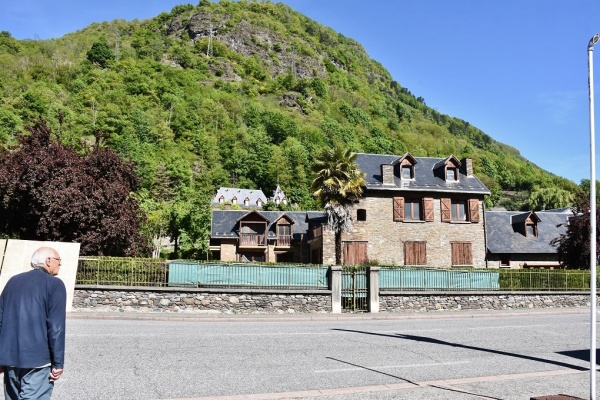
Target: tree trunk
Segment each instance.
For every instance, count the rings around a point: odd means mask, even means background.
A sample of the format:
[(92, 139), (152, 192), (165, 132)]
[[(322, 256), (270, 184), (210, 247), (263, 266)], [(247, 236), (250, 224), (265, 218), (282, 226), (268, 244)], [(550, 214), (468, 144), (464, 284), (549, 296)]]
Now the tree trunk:
[(340, 230), (336, 230), (335, 233), (335, 251), (336, 265), (342, 265), (342, 231)]

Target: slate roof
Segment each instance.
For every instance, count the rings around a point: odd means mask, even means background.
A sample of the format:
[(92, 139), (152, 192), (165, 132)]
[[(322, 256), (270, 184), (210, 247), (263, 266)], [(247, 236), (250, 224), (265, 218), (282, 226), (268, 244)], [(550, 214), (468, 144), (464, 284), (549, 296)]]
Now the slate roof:
[[(212, 210), (211, 233), (211, 238), (217, 239), (232, 238), (238, 239), (238, 234), (239, 228), (238, 221), (250, 212), (246, 210)], [(276, 232), (272, 228), (274, 223), (281, 217), (285, 215), (293, 221), (292, 230), (293, 236), (293, 240), (300, 240), (302, 234), (308, 233), (308, 220), (306, 211), (300, 212), (266, 211), (254, 211), (258, 214), (264, 217), (268, 222), (267, 228), (268, 234), (268, 239), (276, 239)], [(319, 214), (323, 216), (323, 212), (309, 212), (316, 218)]]
[(407, 180), (403, 180), (396, 176), (393, 185), (387, 184), (383, 185), (383, 180), (381, 174), (381, 164), (394, 165), (404, 156), (392, 155), (384, 155), (357, 153), (356, 162), (362, 172), (366, 174), (365, 179), (367, 183), (366, 188), (369, 190), (396, 190), (442, 192), (456, 193), (458, 192), (485, 195), (489, 195), (490, 191), (478, 178), (472, 175), (468, 177), (461, 169), (458, 181), (448, 182), (443, 179), (441, 174), (436, 174), (435, 169), (443, 166), (443, 162), (453, 157), (452, 156), (445, 158), (421, 157), (413, 157), (416, 162), (414, 166), (414, 179)]
[(237, 200), (237, 204), (243, 207), (244, 205), (244, 201), (247, 197), (249, 200), (250, 207), (257, 207), (257, 201), (260, 197), (263, 203), (266, 203), (268, 198), (265, 195), (262, 190), (250, 189), (230, 188), (224, 187), (220, 187), (216, 194), (213, 198), (212, 204), (220, 204), (218, 199), (222, 196), (224, 197), (224, 201), (231, 202), (234, 196)]
[(558, 210), (538, 211), (532, 212), (538, 217), (537, 227), (538, 237), (527, 237), (513, 228), (513, 224), (523, 224), (530, 212), (516, 211), (485, 211), (485, 227), (487, 238), (487, 247), (489, 252), (496, 254), (556, 254), (556, 248), (550, 244), (551, 241), (567, 231), (567, 226), (568, 218), (574, 214), (568, 209), (562, 209)]

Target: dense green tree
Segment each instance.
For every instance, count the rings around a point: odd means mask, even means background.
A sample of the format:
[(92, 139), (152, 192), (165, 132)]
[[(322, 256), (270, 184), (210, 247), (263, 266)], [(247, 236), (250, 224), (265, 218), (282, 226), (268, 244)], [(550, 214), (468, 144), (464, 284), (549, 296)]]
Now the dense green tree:
[(322, 205), (327, 216), (328, 226), (335, 234), (335, 244), (336, 264), (342, 264), (342, 233), (352, 229), (351, 204), (361, 196), (365, 182), (363, 175), (355, 161), (357, 155), (346, 149), (337, 145), (332, 148), (323, 150), (315, 160), (311, 168), (316, 175), (311, 185), (311, 189)]
[(108, 66), (109, 62), (115, 59), (115, 55), (113, 51), (109, 46), (106, 37), (102, 36), (97, 42), (95, 42), (87, 53), (87, 59), (94, 64), (98, 64), (101, 68), (105, 68)]
[(554, 209), (566, 207), (573, 205), (573, 193), (566, 190), (555, 188), (536, 188), (531, 191), (528, 200), (530, 209), (535, 211), (540, 210)]

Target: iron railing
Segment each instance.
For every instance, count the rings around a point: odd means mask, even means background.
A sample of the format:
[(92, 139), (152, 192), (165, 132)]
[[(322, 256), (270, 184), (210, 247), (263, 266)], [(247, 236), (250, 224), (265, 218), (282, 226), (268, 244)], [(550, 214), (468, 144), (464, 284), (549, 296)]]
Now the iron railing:
[(381, 267), (379, 275), (379, 286), (381, 291), (412, 290), (437, 291), (480, 291), (493, 290), (516, 291), (590, 291), (590, 271), (578, 270), (564, 270), (504, 269), (459, 269), (400, 267)]
[(163, 260), (144, 258), (91, 257), (79, 257), (76, 279), (76, 284), (101, 285), (146, 286), (167, 286), (168, 278), (168, 263)]

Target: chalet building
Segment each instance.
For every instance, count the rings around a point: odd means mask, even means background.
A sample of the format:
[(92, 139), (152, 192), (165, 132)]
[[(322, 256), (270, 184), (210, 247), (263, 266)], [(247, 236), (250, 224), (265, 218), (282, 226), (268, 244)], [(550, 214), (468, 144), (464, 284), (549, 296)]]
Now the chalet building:
[[(314, 218), (317, 213), (309, 212), (253, 211), (239, 210), (213, 210), (212, 215), (210, 248), (213, 258), (223, 261), (287, 262), (310, 263), (308, 240), (310, 234), (307, 222), (309, 214)], [(323, 212), (320, 219), (324, 220)]]
[[(445, 158), (415, 157), (408, 153), (403, 156), (367, 154), (358, 153), (356, 159), (359, 169), (365, 174), (366, 186), (362, 196), (353, 206), (353, 232), (343, 234), (343, 264), (378, 263), (384, 265), (417, 265), (437, 267), (485, 267), (486, 251), (483, 212), (483, 199), (491, 193), (482, 182), (473, 175), (472, 161), (468, 158), (461, 161), (453, 156)], [(335, 264), (335, 251), (333, 233), (322, 229), (322, 235), (312, 238), (309, 243), (313, 262)], [(309, 218), (309, 228), (318, 225), (318, 219), (314, 221)], [(316, 259), (320, 253), (323, 259)]]
[(568, 208), (554, 210), (540, 211), (485, 211), (486, 233), (488, 267), (495, 268), (552, 268), (561, 266), (558, 260), (557, 249), (551, 245), (552, 240), (567, 232), (568, 220), (574, 213)]

